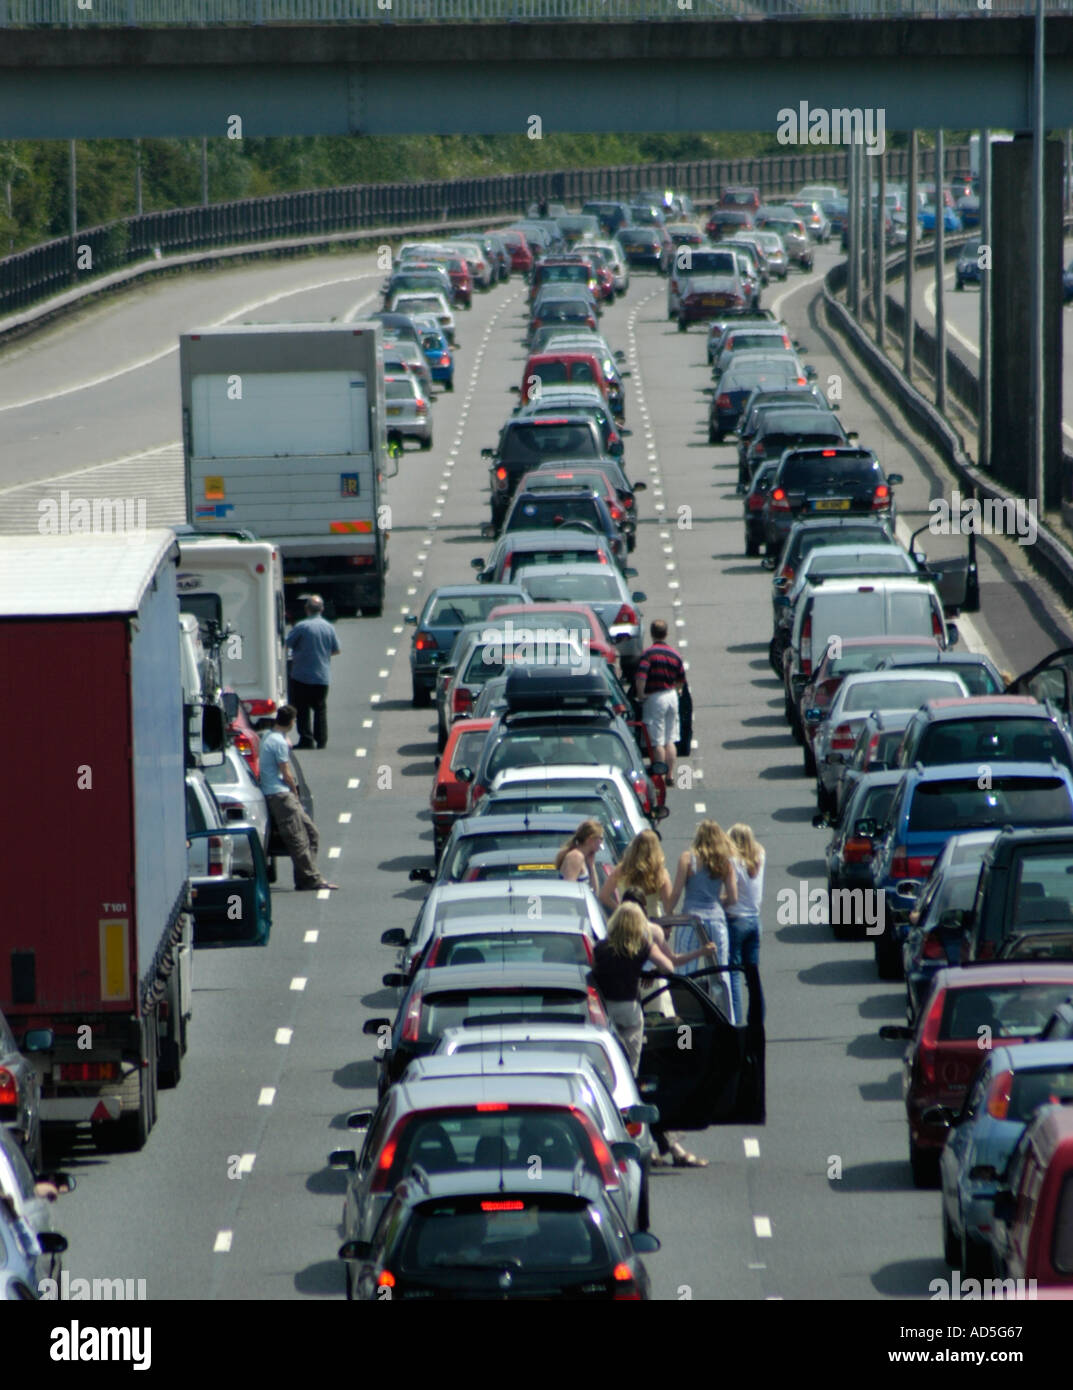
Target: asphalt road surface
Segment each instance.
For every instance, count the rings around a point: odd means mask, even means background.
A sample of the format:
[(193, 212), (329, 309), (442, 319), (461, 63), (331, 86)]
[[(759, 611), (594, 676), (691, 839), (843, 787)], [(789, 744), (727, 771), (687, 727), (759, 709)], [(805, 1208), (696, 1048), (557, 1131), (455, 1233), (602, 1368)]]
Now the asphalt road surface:
[[(487, 516), (486, 463), (479, 457), (514, 404), (507, 388), (521, 378), (524, 286), (514, 279), (460, 313), (456, 389), (434, 405), (434, 450), (407, 452), (388, 494), (393, 514), (388, 595), (383, 618), (341, 621), (331, 691), (329, 748), (303, 755), (322, 836), (322, 866), (342, 888), (327, 898), (293, 894), (285, 864), (274, 897), (275, 923), (268, 949), (203, 951), (197, 955), (191, 1045), (180, 1088), (160, 1095), (159, 1121), (142, 1153), (101, 1157), (81, 1135), (53, 1155), (79, 1177), (78, 1189), (57, 1207), (71, 1277), (145, 1278), (149, 1299), (342, 1298), (343, 1276), (337, 1253), (344, 1181), (325, 1161), (331, 1148), (351, 1145), (344, 1115), (375, 1102), (375, 1066), (362, 1021), (395, 1005), (379, 978), (395, 964), (380, 932), (411, 923), (424, 888), (408, 884), (408, 869), (432, 861), (427, 797), (435, 750), (434, 715), (411, 709), (406, 616), (435, 584), (469, 579), (469, 559), (488, 550), (478, 531)], [(770, 630), (770, 576), (745, 555), (734, 445), (707, 445), (704, 331), (680, 334), (666, 318), (664, 281), (640, 274), (602, 322), (611, 344), (629, 353), (627, 472), (646, 481), (635, 561), (647, 619), (666, 615), (690, 668), (697, 746), (663, 832), (668, 861), (676, 858), (702, 816), (751, 823), (769, 852), (761, 969), (768, 1003), (768, 1125), (709, 1129), (687, 1140), (712, 1166), (652, 1174), (652, 1225), (664, 1248), (646, 1259), (658, 1299), (864, 1299), (927, 1297), (929, 1280), (942, 1276), (938, 1193), (914, 1191), (909, 1172), (898, 1046), (878, 1039), (879, 1025), (904, 1018), (902, 988), (877, 981), (870, 943), (836, 943), (825, 924), (775, 922), (778, 889), (822, 882), (823, 832), (811, 828), (814, 801), (765, 656)], [(339, 257), (187, 277), (116, 299), (17, 348), (0, 366), (1, 486), (92, 465), (172, 442), (179, 437), (177, 334), (226, 317), (259, 321), (359, 316), (382, 277), (368, 257)], [(842, 391), (842, 421), (906, 480), (897, 497), (906, 528), (926, 522), (928, 499), (950, 489), (938, 466), (817, 321), (818, 282), (836, 253), (822, 248), (814, 271), (766, 293), (806, 347), (824, 388)], [(962, 624), (963, 637), (1017, 672), (1073, 637), (1073, 624), (1030, 573), (1014, 543), (982, 544), (983, 613)], [(961, 542), (929, 538), (928, 551)]]

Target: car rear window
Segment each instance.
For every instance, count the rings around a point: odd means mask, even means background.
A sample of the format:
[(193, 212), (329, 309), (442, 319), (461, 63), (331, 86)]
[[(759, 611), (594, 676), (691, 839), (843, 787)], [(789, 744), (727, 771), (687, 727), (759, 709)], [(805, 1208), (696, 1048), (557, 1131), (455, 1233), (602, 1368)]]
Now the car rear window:
[(1011, 1089), (1007, 1120), (1027, 1123), (1036, 1109), (1043, 1105), (1073, 1102), (1073, 1066), (1058, 1066), (1015, 1071)]
[[(500, 1110), (478, 1111), (474, 1105), (459, 1111), (441, 1110), (418, 1112), (400, 1127), (389, 1182), (397, 1182), (416, 1162), (428, 1172), (494, 1171), (517, 1164), (524, 1169), (529, 1155), (523, 1146), (540, 1135), (546, 1148), (554, 1136), (558, 1151), (571, 1169), (579, 1160), (595, 1170), (594, 1156), (582, 1122), (569, 1111), (512, 1105)], [(529, 1152), (540, 1153), (539, 1146)]]
[(491, 782), (500, 772), (516, 768), (584, 764), (613, 766), (625, 771), (630, 771), (636, 758), (617, 734), (609, 730), (598, 730), (564, 733), (549, 728), (536, 732), (512, 732), (506, 735), (490, 755), (486, 772), (486, 782)]
[(813, 604), (813, 635), (821, 635), (824, 647), (829, 636), (835, 632), (843, 638), (875, 636), (881, 634), (892, 636), (921, 636), (932, 632), (933, 607), (930, 594), (926, 590), (888, 593), (874, 587), (871, 592), (863, 593), (859, 591), (835, 594), (818, 593)]
[[(610, 1260), (606, 1242), (597, 1222), (598, 1214), (579, 1199), (558, 1199), (545, 1194), (537, 1198), (475, 1201), (454, 1199), (425, 1203), (409, 1223), (397, 1261), (400, 1269), (411, 1275), (427, 1269), (497, 1270), (503, 1267), (516, 1268), (521, 1279), (533, 1272), (568, 1281), (606, 1270)], [(555, 1144), (549, 1150), (551, 1167), (569, 1169), (567, 1144)], [(524, 1170), (525, 1164), (513, 1159)]]
[(589, 269), (585, 264), (550, 265), (542, 267), (540, 274), (540, 283), (553, 283), (557, 281), (566, 281), (586, 283), (589, 278)]
[[(776, 406), (769, 409), (762, 408), (757, 425), (757, 435), (765, 439), (771, 434), (787, 435), (804, 434), (808, 435), (829, 433), (838, 435), (838, 428), (828, 412), (816, 409), (799, 409)], [(839, 443), (845, 443), (840, 434)]]
[(885, 681), (881, 679), (863, 681), (847, 692), (842, 708), (849, 713), (865, 712), (875, 709), (916, 709), (926, 701), (950, 696), (952, 692), (949, 682), (923, 677), (919, 680), (900, 681)]
[(446, 880), (457, 882), (461, 880), (471, 859), (478, 855), (491, 853), (502, 850), (531, 850), (534, 862), (543, 860), (546, 851), (553, 851), (548, 857), (553, 860), (556, 853), (568, 836), (561, 831), (543, 830), (522, 830), (498, 832), (493, 823), (489, 822), (488, 831), (477, 834), (464, 836), (456, 845), (445, 873)]
[[(591, 1062), (610, 1092), (614, 1091), (616, 1081), (614, 1071), (605, 1050), (599, 1042), (565, 1038), (558, 1039), (539, 1036), (531, 1038), (510, 1040), (496, 1044), (495, 1054), (516, 1054), (531, 1051), (559, 1053), (574, 1057), (583, 1056)], [(475, 1041), (462, 1043), (453, 1049), (453, 1054), (489, 1049), (486, 1043)]]
[(537, 631), (527, 637), (516, 634), (508, 644), (501, 639), (476, 644), (461, 680), (467, 686), (480, 685), (517, 667), (535, 664), (581, 668), (586, 665), (588, 655), (582, 642), (575, 636), (564, 641), (543, 637)]
[(596, 432), (586, 425), (579, 424), (559, 425), (534, 423), (518, 423), (511, 427), (504, 442), (503, 459), (510, 463), (536, 461), (543, 458), (598, 457), (600, 453)]
[(825, 458), (821, 457), (793, 457), (784, 462), (781, 480), (783, 486), (790, 490), (805, 490), (817, 487), (873, 487), (884, 479), (878, 461), (840, 457)]
[(588, 1001), (584, 987), (576, 989), (545, 987), (502, 987), (493, 989), (436, 993), (426, 992), (421, 1013), (420, 1041), (436, 1040), (447, 1028), (462, 1027), (467, 1019), (491, 1023), (497, 1015), (510, 1014), (538, 1018), (543, 1014), (571, 1015), (581, 1021), (588, 1021)]
[[(1027, 984), (1014, 982), (1008, 985), (978, 986), (947, 990), (939, 1036), (940, 1041), (978, 1040), (988, 1036), (992, 1040), (1013, 1037), (1031, 1037), (1039, 1033), (1054, 1011), (1070, 992), (1070, 983), (1049, 983)], [(979, 1032), (983, 1027), (990, 1030), (990, 1035)]]
[(387, 399), (406, 399), (413, 400), (416, 394), (415, 383), (408, 379), (385, 380), (385, 395)]
[(886, 823), (896, 785), (869, 788), (864, 794), (861, 803), (855, 815), (855, 819), (874, 819), (879, 827)]
[(1015, 928), (1058, 924), (1063, 925), (1073, 922), (1073, 866), (1067, 854), (1022, 856), (1018, 859), (1015, 871), (1010, 925)]
[[(830, 662), (827, 673), (832, 676), (843, 676), (853, 673), (878, 669), (878, 665), (891, 654), (891, 647), (885, 644), (878, 644), (874, 647), (863, 646), (852, 648)], [(899, 645), (899, 653), (906, 650), (910, 655), (934, 656), (937, 649), (933, 641), (931, 644), (920, 646), (919, 653), (912, 647), (904, 648)]]
[(530, 497), (519, 501), (512, 511), (506, 530), (512, 532), (516, 530), (553, 529), (564, 522), (582, 520), (602, 530), (603, 526), (595, 500), (590, 498), (559, 498), (539, 499)]
[[(534, 602), (568, 600), (587, 603), (612, 601), (620, 598), (620, 590), (615, 575), (586, 574), (582, 576), (564, 574), (544, 575), (525, 575), (523, 583)], [(584, 552), (549, 552), (542, 555), (530, 551), (519, 557), (519, 564), (513, 572), (526, 565), (545, 563), (551, 565), (592, 562), (595, 552), (589, 550)]]
[(977, 779), (954, 779), (919, 784), (913, 790), (908, 828), (910, 832), (947, 832), (1008, 825), (1018, 826), (1067, 824), (1073, 821), (1068, 791), (1059, 777), (1029, 778), (991, 775), (990, 786), (981, 787)]
[(467, 766), (475, 768), (481, 757), (484, 745), (488, 735), (489, 730), (464, 730), (458, 737), (450, 765), (452, 770)]
[(1048, 719), (991, 719), (982, 717), (936, 722), (924, 732), (914, 759), (928, 765), (955, 762), (1002, 760), (1050, 762), (1052, 755), (1061, 764), (1070, 765), (1068, 749), (1059, 731)]
[(556, 932), (520, 932), (511, 930), (442, 938), (436, 958), (436, 966), (508, 962), (517, 963), (590, 965), (591, 958), (586, 948), (586, 940), (580, 933)]
[(492, 609), (506, 601), (501, 593), (469, 595), (447, 595), (436, 598), (427, 615), (423, 619), (423, 626), (428, 628), (447, 627), (460, 628), (468, 623), (482, 621)]
[[(506, 921), (515, 918), (531, 920), (535, 900), (524, 893), (500, 897), (465, 899), (438, 903), (435, 911), (434, 925), (489, 916)], [(541, 895), (538, 900), (541, 922), (562, 921), (583, 925), (589, 922), (588, 906), (585, 900), (547, 895)]]
[(1001, 682), (997, 681), (987, 666), (977, 662), (955, 663), (948, 663), (948, 668), (956, 672), (960, 677), (971, 695), (981, 695), (1002, 694), (1004, 688)]

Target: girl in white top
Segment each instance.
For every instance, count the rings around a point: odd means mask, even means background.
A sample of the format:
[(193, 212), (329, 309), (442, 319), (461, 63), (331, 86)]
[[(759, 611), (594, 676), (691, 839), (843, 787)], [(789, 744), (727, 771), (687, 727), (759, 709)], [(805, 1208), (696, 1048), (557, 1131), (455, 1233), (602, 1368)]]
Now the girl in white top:
[[(725, 907), (729, 940), (729, 965), (734, 966), (757, 966), (761, 933), (761, 914), (766, 854), (750, 827), (740, 822), (731, 827), (728, 834), (735, 851), (734, 864), (738, 901)], [(736, 1021), (740, 1027), (745, 1021), (743, 1010), (742, 971), (731, 971), (731, 987)]]

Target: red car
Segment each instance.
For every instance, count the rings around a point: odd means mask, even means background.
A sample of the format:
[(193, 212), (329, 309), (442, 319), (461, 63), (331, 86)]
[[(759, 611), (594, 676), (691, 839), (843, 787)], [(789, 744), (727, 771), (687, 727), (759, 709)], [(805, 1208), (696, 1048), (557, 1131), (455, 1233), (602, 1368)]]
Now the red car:
[(236, 698), (237, 708), (234, 719), (227, 725), (232, 742), (245, 760), (255, 780), (259, 782), (259, 747), (260, 737), (251, 724), (245, 708)]
[(760, 192), (756, 187), (740, 186), (728, 186), (723, 189), (719, 205), (721, 208), (740, 209), (755, 211), (761, 207), (761, 197)]
[(476, 767), (479, 762), (487, 733), (495, 721), (491, 718), (458, 720), (451, 728), (442, 754), (438, 759), (430, 796), (430, 805), (433, 823), (435, 856), (438, 860), (454, 821), (465, 814), (469, 786), (457, 780), (456, 771), (464, 767)]
[(468, 309), (472, 307), (473, 279), (466, 261), (461, 257), (452, 257), (446, 263), (447, 272), (453, 289), (455, 303), (461, 304)]
[(534, 263), (534, 257), (522, 232), (508, 229), (501, 234), (510, 254), (512, 272), (519, 272), (528, 278), (532, 271)]
[(591, 293), (596, 296), (598, 292), (598, 280), (592, 263), (577, 256), (562, 255), (553, 257), (544, 257), (534, 269), (529, 288), (529, 303), (532, 305), (541, 289), (561, 281), (586, 285)]
[(1037, 964), (1015, 962), (942, 969), (936, 974), (931, 992), (914, 1028), (886, 1025), (879, 1034), (887, 1040), (909, 1039), (903, 1065), (903, 1094), (908, 1118), (910, 1161), (915, 1186), (924, 1187), (937, 1185), (939, 1156), (949, 1130), (941, 1114), (927, 1114), (938, 1107), (960, 1110), (987, 1049), (994, 1045), (1008, 1046), (1033, 1040), (1073, 988), (1073, 964)]
[(609, 408), (615, 413), (611, 400), (611, 384), (605, 376), (601, 359), (596, 353), (578, 352), (548, 352), (530, 355), (525, 365), (520, 390), (520, 403), (528, 403), (534, 380), (548, 386), (583, 383), (598, 386)]
[[(618, 653), (599, 617), (590, 606), (582, 603), (552, 602), (539, 602), (528, 604), (507, 604), (498, 606), (490, 612), (487, 619), (489, 623), (508, 618), (523, 620), (517, 625), (554, 627), (567, 625), (563, 620), (569, 619), (568, 625), (585, 633), (586, 623), (589, 648), (592, 653), (602, 658), (617, 672)], [(528, 623), (529, 618), (540, 617), (538, 623)], [(531, 476), (547, 477), (543, 474)]]

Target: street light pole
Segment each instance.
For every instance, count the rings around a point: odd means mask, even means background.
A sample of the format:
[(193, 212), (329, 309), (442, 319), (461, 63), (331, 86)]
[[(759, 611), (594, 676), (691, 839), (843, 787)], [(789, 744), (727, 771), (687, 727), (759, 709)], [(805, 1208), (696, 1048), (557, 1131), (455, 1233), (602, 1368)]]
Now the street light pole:
[(1031, 265), (1031, 295), (1032, 333), (1029, 389), (1032, 426), (1030, 468), (1028, 474), (1029, 486), (1034, 487), (1037, 504), (1042, 511), (1045, 505), (1044, 408), (1043, 333), (1044, 185), (1044, 0), (1037, 0), (1035, 18), (1035, 46), (1033, 108), (1033, 134), (1032, 219), (1033, 239)]

